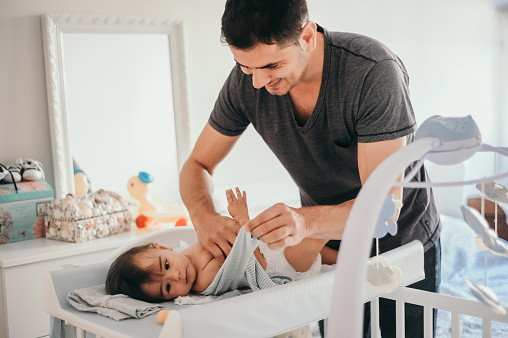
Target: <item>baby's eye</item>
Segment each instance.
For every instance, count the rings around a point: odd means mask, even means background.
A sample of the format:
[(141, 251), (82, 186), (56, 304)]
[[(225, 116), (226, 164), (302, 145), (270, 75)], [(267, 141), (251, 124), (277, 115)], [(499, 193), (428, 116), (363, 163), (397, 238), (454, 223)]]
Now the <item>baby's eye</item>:
[(169, 270), (169, 263), (166, 259), (165, 264), (166, 271), (167, 270)]
[(268, 68), (273, 69), (278, 67), (278, 64), (273, 64), (268, 67)]
[(166, 285), (166, 290), (169, 294), (170, 290), (170, 285), (169, 281)]

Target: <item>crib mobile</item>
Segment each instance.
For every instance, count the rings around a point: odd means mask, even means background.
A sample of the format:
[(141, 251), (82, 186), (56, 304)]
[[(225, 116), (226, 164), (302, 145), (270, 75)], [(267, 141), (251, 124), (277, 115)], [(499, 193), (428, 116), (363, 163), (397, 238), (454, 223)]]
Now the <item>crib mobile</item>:
[[(331, 336), (361, 337), (363, 314), (362, 290), (358, 281), (367, 280), (372, 288), (388, 292), (396, 288), (400, 270), (378, 255), (369, 260), (370, 242), (364, 240), (373, 236), (376, 240), (376, 252), (378, 252), (378, 239), (389, 233), (394, 235), (398, 229), (395, 222), (386, 223), (381, 220), (391, 220), (400, 201), (393, 201), (393, 195), (387, 195), (391, 187), (422, 188), (453, 186), (475, 184), (482, 196), (481, 213), (467, 205), (461, 207), (464, 220), (476, 233), (476, 246), (485, 252), (485, 280), (483, 286), (465, 279), (466, 283), (474, 297), (491, 308), (497, 314), (506, 314), (505, 308), (501, 305), (495, 292), (487, 286), (487, 250), (497, 255), (508, 257), (508, 247), (497, 237), (497, 206), (508, 203), (508, 188), (497, 182), (498, 179), (508, 176), (508, 172), (474, 180), (451, 182), (410, 182), (426, 160), (441, 165), (449, 165), (458, 164), (468, 159), (478, 152), (489, 152), (494, 154), (494, 168), (496, 168), (496, 154), (508, 157), (508, 148), (495, 147), (482, 143), (480, 130), (471, 116), (454, 118), (438, 116), (433, 116), (425, 121), (416, 132), (415, 141), (393, 154), (380, 164), (364, 184), (353, 205), (346, 225), (335, 271), (335, 281), (330, 318), (328, 329)], [(495, 230), (490, 229), (484, 216), (485, 197), (495, 203)], [(416, 161), (415, 165), (402, 182), (396, 182), (398, 175), (411, 163)], [(364, 269), (364, 261), (368, 261), (368, 269)], [(361, 230), (352, 224), (362, 224)], [(346, 274), (356, 278), (343, 278)], [(349, 304), (342, 308), (340, 304)]]

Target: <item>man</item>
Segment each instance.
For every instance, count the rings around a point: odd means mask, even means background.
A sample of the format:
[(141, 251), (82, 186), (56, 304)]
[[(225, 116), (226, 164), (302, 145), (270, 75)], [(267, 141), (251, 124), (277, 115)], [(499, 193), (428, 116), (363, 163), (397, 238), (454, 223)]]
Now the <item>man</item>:
[[(240, 224), (215, 212), (212, 200), (212, 175), (217, 165), (230, 151), (250, 122), (288, 171), (299, 188), (302, 206), (296, 209), (280, 203), (267, 209), (245, 224), (246, 229), (274, 249), (285, 247), (294, 248), (304, 239), (331, 239), (321, 253), (325, 263), (335, 262), (339, 244), (350, 209), (362, 185), (376, 166), (391, 154), (412, 141), (416, 125), (409, 97), (407, 72), (399, 58), (379, 42), (367, 37), (350, 33), (330, 32), (310, 21), (305, 0), (228, 0), (222, 19), (222, 41), (227, 43), (237, 64), (224, 84), (209, 120), (181, 172), (180, 187), (182, 198), (188, 209), (202, 245), (217, 257), (229, 254)], [(424, 189), (406, 189), (394, 188), (391, 193), (404, 202), (398, 218), (398, 232), (396, 236), (386, 236), (380, 240), (380, 251), (384, 252), (416, 239), (424, 243), (426, 279), (414, 286), (429, 291), (437, 291), (440, 273), (439, 219), (431, 193)], [(408, 337), (422, 336), (423, 315), (421, 309), (406, 307), (406, 328)], [(394, 305), (386, 300), (381, 303), (382, 336), (395, 336)], [(423, 167), (413, 180), (424, 181), (427, 176)]]

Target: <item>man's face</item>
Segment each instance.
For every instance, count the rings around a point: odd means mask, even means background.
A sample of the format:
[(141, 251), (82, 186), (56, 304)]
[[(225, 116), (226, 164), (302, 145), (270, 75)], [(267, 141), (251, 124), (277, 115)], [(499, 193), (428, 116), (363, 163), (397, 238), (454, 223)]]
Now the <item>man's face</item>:
[(306, 72), (309, 60), (309, 54), (299, 45), (292, 44), (282, 47), (276, 44), (269, 45), (258, 43), (255, 47), (247, 50), (237, 49), (230, 46), (232, 52), (235, 60), (240, 66), (242, 70), (245, 74), (252, 75), (252, 82), (254, 87), (258, 89), (265, 87), (270, 94), (277, 95), (285, 95), (298, 84)]

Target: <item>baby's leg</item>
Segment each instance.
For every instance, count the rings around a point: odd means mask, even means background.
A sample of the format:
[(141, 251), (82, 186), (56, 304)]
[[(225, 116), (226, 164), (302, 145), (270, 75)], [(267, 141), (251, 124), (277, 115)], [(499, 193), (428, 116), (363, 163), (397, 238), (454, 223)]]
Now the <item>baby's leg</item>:
[(247, 203), (246, 193), (244, 190), (242, 195), (242, 193), (238, 187), (235, 187), (236, 193), (231, 189), (227, 189), (226, 193), (228, 204), (228, 211), (235, 221), (239, 222), (243, 219), (245, 220), (249, 220), (249, 217)]
[(298, 244), (294, 246), (286, 247), (284, 252), (286, 259), (291, 266), (298, 272), (305, 272), (310, 269), (310, 268), (325, 245), (328, 240), (326, 239), (321, 239), (305, 238)]
[(336, 264), (337, 260), (338, 252), (338, 250), (335, 250), (326, 246), (325, 245), (321, 251), (321, 255), (322, 263), (325, 264), (329, 265)]
[[(243, 194), (238, 187), (235, 187), (236, 193), (231, 189), (227, 189), (226, 193), (228, 204), (228, 211), (235, 221), (237, 221), (239, 224), (241, 220), (249, 220), (246, 194), (243, 190)], [(254, 252), (255, 257), (261, 265), (263, 269), (266, 269), (266, 261), (264, 257), (261, 253), (259, 247), (257, 247)]]

